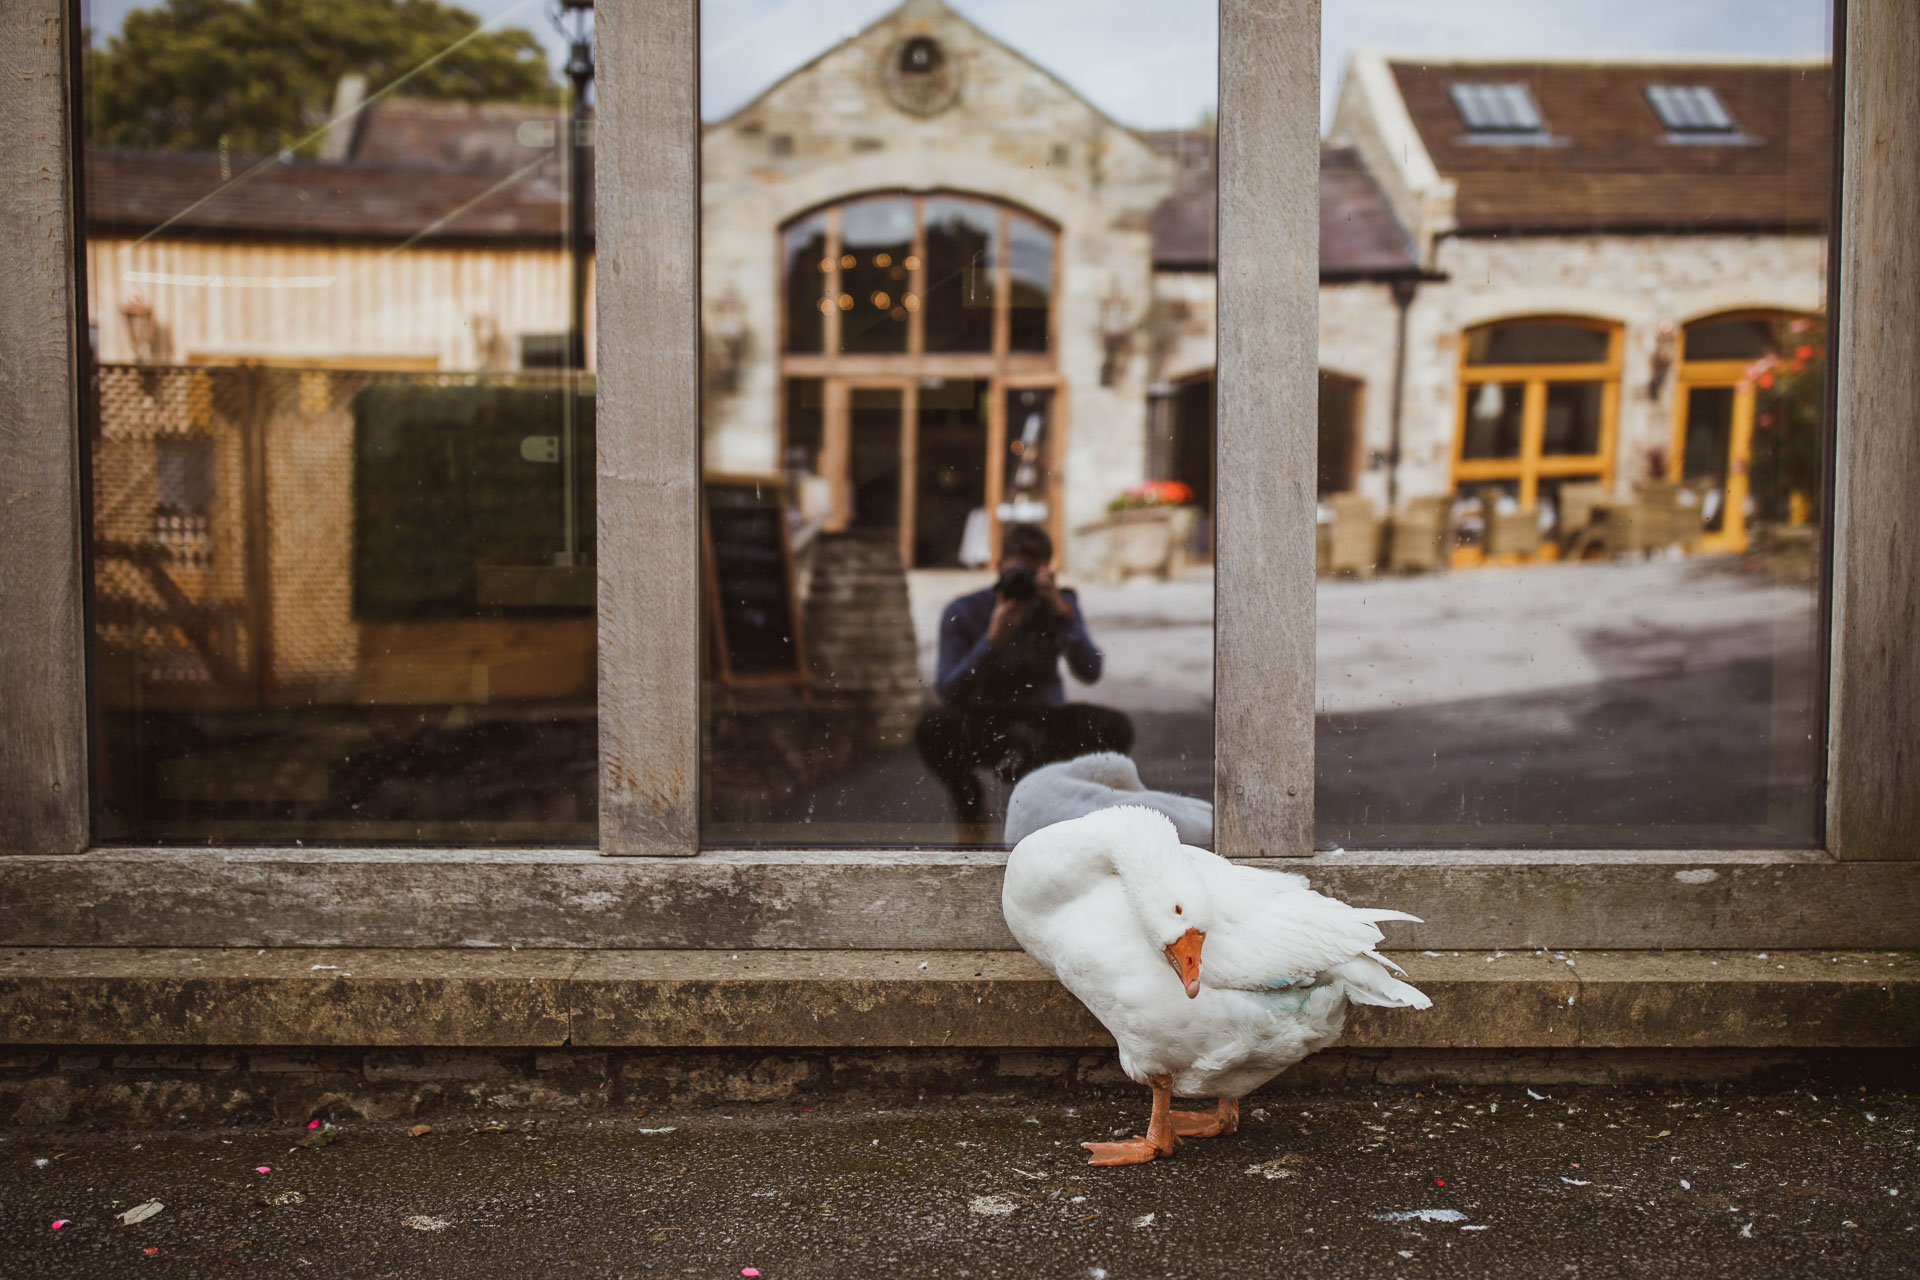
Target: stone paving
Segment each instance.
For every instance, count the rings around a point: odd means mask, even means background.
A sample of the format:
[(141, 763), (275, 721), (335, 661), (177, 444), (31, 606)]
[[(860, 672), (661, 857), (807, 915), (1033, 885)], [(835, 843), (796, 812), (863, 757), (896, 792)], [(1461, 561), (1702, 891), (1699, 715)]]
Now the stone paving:
[[(425, 1117), (432, 1131), (409, 1138), (412, 1121), (362, 1122), (335, 1114), (313, 1131), (304, 1115), (267, 1128), (0, 1135), (0, 1275), (50, 1278), (220, 1274), (382, 1277), (952, 1277), (956, 1280), (1244, 1276), (1363, 1277), (1910, 1277), (1920, 1270), (1919, 1097), (1898, 1083), (1830, 1080), (1801, 1087), (1364, 1086), (1254, 1097), (1238, 1136), (1185, 1143), (1175, 1159), (1137, 1168), (1089, 1169), (1077, 1143), (1136, 1131), (1146, 1096), (983, 1102), (935, 1097), (883, 1111), (832, 1097), (649, 1112), (612, 1119), (500, 1112)], [(120, 1216), (156, 1202), (150, 1217), (122, 1226)]]

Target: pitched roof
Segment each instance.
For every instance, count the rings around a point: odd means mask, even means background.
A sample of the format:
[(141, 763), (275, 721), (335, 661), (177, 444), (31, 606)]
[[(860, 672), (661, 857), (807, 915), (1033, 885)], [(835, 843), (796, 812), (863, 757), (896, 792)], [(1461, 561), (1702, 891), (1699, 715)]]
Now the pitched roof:
[[(1356, 152), (1348, 148), (1323, 148), (1320, 157), (1320, 274), (1324, 280), (1417, 273), (1420, 267), (1412, 244)], [(1174, 193), (1156, 209), (1152, 225), (1155, 265), (1170, 270), (1208, 270), (1216, 264), (1217, 136), (1209, 130), (1151, 132), (1143, 135), (1155, 149), (1181, 162)]]
[[(1455, 214), (1460, 232), (1611, 230), (1780, 230), (1818, 228), (1828, 218), (1832, 160), (1832, 67), (1812, 61), (1764, 64), (1703, 61), (1460, 61), (1390, 61), (1391, 72), (1438, 173), (1457, 182)], [(1524, 84), (1544, 124), (1544, 137), (1474, 135), (1463, 120), (1450, 89), (1463, 84)], [(1656, 86), (1708, 87), (1731, 118), (1733, 131), (1706, 138), (1670, 135), (1646, 93)]]
[(235, 159), (223, 180), (219, 158), (210, 154), (88, 151), (86, 158), (86, 215), (91, 230), (144, 234), (165, 224), (168, 234), (377, 241), (381, 240), (558, 242), (566, 227), (564, 183), (552, 110), (505, 104), (460, 105), (396, 99), (374, 104), (362, 115), (345, 161)]

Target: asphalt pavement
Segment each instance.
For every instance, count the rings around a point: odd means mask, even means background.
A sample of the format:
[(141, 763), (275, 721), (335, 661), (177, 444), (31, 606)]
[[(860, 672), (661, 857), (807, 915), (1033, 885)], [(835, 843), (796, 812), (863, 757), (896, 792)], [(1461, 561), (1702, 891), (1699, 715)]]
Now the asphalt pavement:
[(1882, 1082), (1761, 1092), (1735, 1085), (1634, 1089), (1566, 1086), (1358, 1087), (1255, 1096), (1238, 1136), (1186, 1143), (1174, 1159), (1136, 1168), (1090, 1169), (1077, 1143), (1137, 1130), (1147, 1096), (982, 1103), (928, 1098), (910, 1109), (877, 1110), (838, 1101), (578, 1117), (513, 1113), (425, 1117), (432, 1131), (410, 1138), (411, 1123), (289, 1120), (278, 1127), (157, 1132), (9, 1133), (0, 1138), (0, 1273), (10, 1277), (311, 1276), (388, 1277), (948, 1277), (952, 1278), (1317, 1277), (1910, 1277), (1920, 1272), (1920, 1094)]

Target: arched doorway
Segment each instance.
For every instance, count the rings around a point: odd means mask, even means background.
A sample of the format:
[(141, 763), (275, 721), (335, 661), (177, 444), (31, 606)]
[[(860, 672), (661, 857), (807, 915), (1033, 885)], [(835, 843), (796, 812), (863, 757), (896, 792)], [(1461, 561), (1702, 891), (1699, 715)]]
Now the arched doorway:
[(1061, 541), (1061, 469), (1066, 405), (1057, 367), (1057, 230), (1004, 203), (955, 193), (885, 193), (859, 197), (813, 211), (783, 227), (782, 462), (791, 471), (824, 476), (832, 497), (827, 529), (861, 529), (892, 536), (909, 568), (978, 564), (994, 554), (1004, 522), (1041, 523)]
[[(1803, 377), (1788, 385), (1789, 370), (1814, 358), (1816, 319), (1788, 312), (1754, 310), (1717, 314), (1686, 324), (1679, 335), (1673, 435), (1666, 477), (1695, 492), (1701, 502), (1706, 551), (1743, 552), (1756, 517), (1783, 523), (1804, 523), (1818, 486), (1819, 387)], [(1757, 425), (1770, 431), (1761, 463), (1767, 472), (1757, 492), (1754, 482)], [(1815, 460), (1813, 476), (1798, 475), (1794, 459), (1803, 452)], [(1788, 357), (1787, 369), (1774, 367), (1782, 356)]]

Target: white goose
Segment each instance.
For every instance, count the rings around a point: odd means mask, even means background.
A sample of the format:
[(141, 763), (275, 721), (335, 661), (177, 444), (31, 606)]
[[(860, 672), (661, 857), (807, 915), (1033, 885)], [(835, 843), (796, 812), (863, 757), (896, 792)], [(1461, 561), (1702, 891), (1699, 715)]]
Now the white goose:
[[(1402, 912), (1355, 908), (1310, 890), (1299, 875), (1238, 866), (1215, 854), (1180, 844), (1172, 821), (1152, 810), (1128, 805), (1057, 823), (1026, 836), (1009, 856), (1003, 887), (1004, 918), (1023, 948), (1056, 976), (1115, 1036), (1124, 1073), (1153, 1090), (1152, 1115), (1146, 1136), (1120, 1142), (1086, 1143), (1095, 1165), (1133, 1164), (1172, 1154), (1182, 1137), (1208, 1137), (1236, 1131), (1239, 1098), (1338, 1037), (1349, 1002), (1424, 1009), (1432, 1003), (1374, 950), (1383, 937), (1375, 921), (1418, 919)], [(1173, 1095), (1216, 1098), (1211, 1112), (1172, 1112)]]

